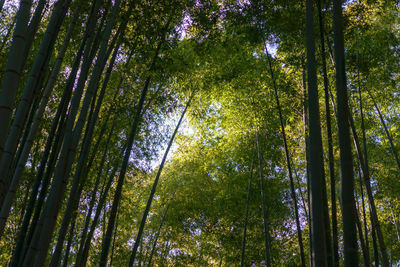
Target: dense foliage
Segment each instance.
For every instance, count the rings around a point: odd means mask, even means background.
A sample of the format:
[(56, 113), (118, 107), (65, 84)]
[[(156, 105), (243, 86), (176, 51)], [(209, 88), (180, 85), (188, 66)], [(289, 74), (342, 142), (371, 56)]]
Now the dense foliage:
[(0, 0), (0, 266), (210, 266), (396, 266), (400, 264), (400, 115), (400, 5), (398, 1), (376, 0), (331, 1), (317, 0), (296, 1), (220, 0), (127, 1), (115, 0)]

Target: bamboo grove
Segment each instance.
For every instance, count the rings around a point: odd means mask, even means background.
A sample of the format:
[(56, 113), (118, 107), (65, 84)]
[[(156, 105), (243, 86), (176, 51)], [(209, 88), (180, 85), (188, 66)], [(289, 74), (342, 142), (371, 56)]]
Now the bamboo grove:
[(400, 2), (392, 0), (309, 0), (299, 1), (277, 0), (174, 0), (170, 1), (138, 0), (0, 0), (0, 266), (173, 266), (398, 266), (400, 262), (400, 71)]

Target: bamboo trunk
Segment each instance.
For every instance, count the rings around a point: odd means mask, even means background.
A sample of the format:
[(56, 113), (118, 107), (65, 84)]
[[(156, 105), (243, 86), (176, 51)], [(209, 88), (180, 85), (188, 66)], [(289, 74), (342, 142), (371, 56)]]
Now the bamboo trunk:
[[(329, 83), (327, 73), (325, 51), (324, 23), (321, 5), (321, 0), (317, 1), (320, 33), (321, 57), (322, 61), (322, 68), (324, 83), (325, 109), (328, 146), (328, 161), (330, 181), (331, 214), (332, 218), (332, 241), (327, 239), (327, 246), (328, 254), (333, 255), (328, 257), (328, 266), (332, 266), (339, 267), (338, 240), (337, 220), (336, 193), (336, 183), (333, 150), (333, 142), (331, 124), (331, 115), (329, 101)], [(329, 235), (330, 238), (330, 231), (326, 231)], [(326, 224), (330, 224), (328, 219)], [(329, 214), (325, 216), (329, 216)]]
[(168, 203), (162, 216), (160, 224), (157, 230), (156, 234), (152, 247), (149, 258), (148, 262), (148, 266), (151, 266), (153, 256), (155, 252), (155, 250), (158, 240), (162, 227), (165, 221), (166, 217), (170, 204), (171, 203)]
[(7, 194), (6, 199), (2, 206), (0, 214), (0, 237), (4, 227), (5, 223), (8, 217), (11, 207), (12, 202), (15, 197), (16, 192), (18, 188), (19, 182), (26, 164), (33, 142), (37, 132), (47, 104), (54, 86), (61, 67), (62, 62), (64, 57), (79, 14), (79, 10), (78, 7), (75, 11), (72, 21), (67, 33), (63, 44), (58, 55), (48, 82), (44, 91), (42, 99), (38, 108), (37, 108), (34, 116), (32, 125), (27, 129), (29, 129), (26, 142), (24, 142), (23, 148), (20, 156), (14, 173), (12, 178), (12, 182)]
[[(129, 135), (127, 142), (126, 150), (125, 150), (122, 164), (112, 205), (110, 215), (109, 221), (107, 226), (107, 230), (102, 246), (100, 265), (101, 266), (106, 264), (111, 240), (112, 231), (114, 227), (117, 211), (121, 197), (123, 185), (132, 146), (136, 136), (139, 127), (139, 123), (142, 115), (145, 98), (146, 98), (150, 82), (150, 76), (145, 81), (141, 95), (136, 110), (132, 126)], [(154, 69), (156, 61), (167, 32), (170, 21), (169, 19), (164, 30), (162, 38), (157, 47), (149, 69), (150, 72)]]
[(249, 208), (251, 189), (251, 182), (253, 174), (254, 161), (255, 153), (254, 153), (252, 157), (251, 165), (250, 170), (250, 174), (248, 182), (247, 194), (246, 203), (245, 214), (245, 218), (243, 230), (242, 244), (241, 251), (241, 262), (240, 266), (243, 267), (244, 265), (245, 253), (246, 241), (246, 237), (248, 218)]
[(282, 110), (279, 99), (278, 94), (276, 82), (273, 71), (272, 66), (271, 58), (268, 52), (266, 46), (265, 48), (267, 56), (270, 73), (271, 78), (273, 82), (274, 92), (280, 122), (282, 138), (283, 140), (286, 159), (287, 167), (289, 175), (290, 187), (291, 195), (295, 212), (295, 219), (296, 223), (297, 233), (300, 255), (301, 267), (305, 267), (305, 260), (301, 228), (300, 223), (298, 208), (297, 199), (295, 191), (293, 175), (289, 150), (288, 148), (285, 127), (283, 120)]
[[(82, 147), (73, 181), (72, 187), (70, 191), (70, 195), (68, 199), (66, 210), (65, 210), (61, 226), (58, 235), (57, 244), (51, 260), (50, 266), (58, 266), (61, 259), (61, 255), (63, 244), (72, 213), (75, 212), (78, 207), (79, 201), (83, 186), (79, 186), (84, 184), (87, 176), (83, 175), (85, 165), (89, 156), (89, 151), (93, 138), (92, 138), (94, 130), (95, 125), (100, 112), (101, 106), (105, 93), (107, 86), (116, 57), (120, 45), (116, 46), (113, 55), (108, 68), (107, 73), (102, 86), (97, 103), (92, 115), (90, 120), (88, 120), (88, 123), (85, 136)], [(92, 103), (94, 104), (95, 102), (93, 98)]]
[(160, 177), (170, 149), (173, 143), (175, 137), (178, 131), (185, 114), (190, 104), (192, 98), (195, 94), (192, 94), (187, 103), (183, 112), (173, 133), (169, 142), (166, 150), (163, 157), (157, 173), (148, 199), (141, 221), (136, 239), (132, 251), (128, 267), (132, 267), (134, 263), (138, 247), (141, 239), (148, 214), (149, 213), (154, 196), (158, 183)]
[(71, 0), (58, 0), (55, 5), (47, 28), (34, 61), (28, 80), (24, 88), (22, 96), (17, 108), (15, 116), (1, 157), (0, 166), (0, 203), (2, 203), (4, 199), (10, 183), (9, 170), (13, 160), (26, 118), (31, 106), (33, 97), (37, 92), (40, 78), (43, 73), (52, 54), (58, 34), (63, 20), (66, 14), (69, 4)]
[(358, 249), (357, 245), (355, 209), (354, 192), (354, 181), (352, 155), (350, 137), (349, 116), (349, 112), (347, 91), (344, 54), (344, 44), (342, 14), (342, 0), (334, 0), (333, 5), (333, 15), (334, 33), (336, 73), (337, 103), (337, 116), (339, 137), (340, 157), (342, 209), (344, 248), (344, 267), (358, 266)]
[(310, 150), (309, 154), (310, 168), (311, 200), (312, 240), (313, 266), (320, 267), (327, 266), (327, 257), (325, 231), (325, 221), (323, 201), (323, 178), (324, 174), (322, 152), (322, 142), (319, 109), (315, 54), (314, 20), (313, 18), (314, 0), (306, 0), (306, 37), (307, 59), (308, 96), (309, 132), (309, 144)]
[(30, 11), (32, 4), (32, 0), (21, 0), (19, 8), (16, 17), (16, 24), (11, 45), (9, 52), (5, 71), (1, 82), (0, 99), (0, 125), (2, 125), (0, 132), (0, 162), (7, 137), (10, 123), (13, 111), (14, 103), (20, 80), (21, 76), (22, 67), (24, 63), (23, 60), (23, 56), (21, 52), (24, 48), (26, 43), (25, 39), (30, 15)]
[(263, 170), (263, 160), (259, 138), (259, 135), (257, 131), (256, 133), (256, 140), (258, 156), (259, 166), (259, 174), (260, 178), (261, 194), (262, 201), (263, 219), (263, 224), (265, 252), (265, 259), (267, 267), (271, 267), (270, 246), (270, 241), (268, 225), (267, 209), (266, 205), (265, 192), (265, 188)]

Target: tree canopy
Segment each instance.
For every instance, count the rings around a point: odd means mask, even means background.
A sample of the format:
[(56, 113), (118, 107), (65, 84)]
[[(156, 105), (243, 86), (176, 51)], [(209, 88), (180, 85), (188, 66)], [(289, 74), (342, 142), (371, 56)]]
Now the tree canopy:
[(132, 1), (110, 0), (0, 0), (0, 265), (9, 266), (347, 266), (396, 266), (400, 264), (400, 94), (400, 2), (383, 0), (307, 0), (303, 1), (213, 0)]

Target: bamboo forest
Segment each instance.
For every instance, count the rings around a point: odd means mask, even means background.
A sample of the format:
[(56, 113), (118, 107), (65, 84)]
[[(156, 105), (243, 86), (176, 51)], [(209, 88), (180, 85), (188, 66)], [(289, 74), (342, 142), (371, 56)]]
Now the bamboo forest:
[(0, 0), (0, 266), (22, 267), (57, 266), (227, 266), (308, 266), (313, 267), (400, 266), (400, 0), (20, 0)]

